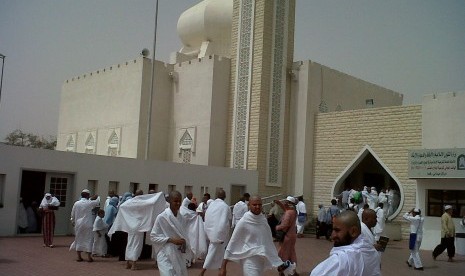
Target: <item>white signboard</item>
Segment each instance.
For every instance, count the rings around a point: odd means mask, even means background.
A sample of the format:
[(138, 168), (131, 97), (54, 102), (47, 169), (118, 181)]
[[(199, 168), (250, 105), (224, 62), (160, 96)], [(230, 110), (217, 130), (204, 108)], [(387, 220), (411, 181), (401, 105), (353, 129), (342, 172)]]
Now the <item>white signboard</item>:
[(433, 149), (413, 150), (409, 152), (409, 178), (465, 178), (465, 148), (453, 148), (451, 149)]

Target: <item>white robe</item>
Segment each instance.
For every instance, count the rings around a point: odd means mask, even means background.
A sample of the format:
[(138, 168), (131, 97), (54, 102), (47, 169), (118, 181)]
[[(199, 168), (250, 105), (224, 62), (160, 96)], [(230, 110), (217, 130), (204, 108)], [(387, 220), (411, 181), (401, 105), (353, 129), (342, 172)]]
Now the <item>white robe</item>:
[(414, 249), (410, 250), (410, 255), (408, 261), (409, 264), (413, 264), (416, 268), (424, 267), (423, 266), (419, 252), (420, 246), (421, 246), (423, 230), (424, 221), (424, 217), (423, 217), (419, 215), (413, 216), (409, 213), (405, 213), (403, 216), (404, 219), (410, 222), (410, 233), (416, 233), (417, 235), (415, 244)]
[(190, 200), (186, 197), (185, 197), (182, 202), (182, 205), (180, 206), (183, 206), (187, 208), (188, 206), (191, 202), (191, 200)]
[(144, 233), (142, 232), (130, 232), (132, 233), (128, 233), (128, 237), (126, 246), (125, 255), (125, 260), (128, 261), (137, 261), (142, 251), (143, 247), (143, 243)]
[[(161, 214), (157, 216), (156, 220), (151, 232), (150, 236), (157, 258), (158, 269), (161, 276), (187, 276), (186, 260), (190, 258), (192, 253), (188, 241), (188, 237), (184, 220), (182, 215), (178, 213), (177, 217), (174, 215), (170, 208), (166, 208)], [(168, 243), (169, 238), (182, 238), (186, 240), (186, 253), (181, 253), (178, 246), (172, 243)]]
[(377, 217), (377, 222), (374, 228), (373, 227), (373, 231), (375, 235), (375, 240), (378, 241), (382, 232), (384, 231), (385, 225), (385, 217), (384, 210), (379, 207), (378, 206), (375, 210)]
[(306, 221), (306, 217), (304, 222), (299, 222), (299, 214), (305, 214), (306, 216), (306, 206), (304, 202), (300, 200), (296, 206), (296, 208), (298, 215), (296, 219), (296, 223), (297, 231), (298, 234), (303, 234), (304, 228)]
[(321, 275), (330, 276), (355, 275), (360, 276), (374, 276), (381, 275), (380, 268), (380, 256), (372, 245), (365, 241), (361, 235), (351, 244), (346, 246), (333, 247), (330, 253), (330, 256), (315, 267), (312, 271), (310, 275), (319, 276)]
[(249, 211), (248, 211), (237, 224), (235, 228), (230, 241), (225, 251), (224, 258), (233, 261), (242, 263), (243, 269), (243, 275), (262, 275), (265, 270), (280, 266), (283, 262), (278, 255), (276, 248), (273, 241), (267, 220), (263, 214), (256, 215)]
[(248, 211), (248, 207), (246, 203), (242, 201), (239, 201), (234, 205), (232, 215), (233, 219), (232, 220), (232, 227), (233, 227), (237, 224), (244, 214)]
[(70, 249), (71, 250), (81, 251), (91, 253), (93, 244), (93, 231), (94, 217), (91, 210), (100, 204), (99, 200), (93, 200), (82, 198), (80, 200), (74, 203), (71, 213), (71, 220), (74, 224), (75, 236), (75, 241), (71, 244)]
[(204, 223), (201, 216), (195, 211), (190, 210), (182, 206), (179, 211), (181, 215), (182, 215), (187, 227), (188, 240), (190, 245), (190, 247), (193, 253), (193, 258), (194, 262), (197, 258), (204, 258), (207, 252), (207, 237), (205, 233), (204, 227)]
[(23, 203), (21, 201), (18, 206), (18, 210), (19, 214), (18, 215), (18, 226), (22, 228), (27, 228), (28, 226), (28, 218), (26, 210)]
[(370, 244), (374, 245), (375, 243), (375, 239), (374, 235), (370, 229), (369, 228), (365, 223), (361, 222), (361, 235), (363, 239), (364, 239)]
[(143, 235), (144, 233), (152, 230), (155, 219), (159, 214), (165, 210), (165, 205), (166, 201), (162, 192), (159, 193), (142, 195), (137, 196), (127, 200), (119, 206), (119, 210), (112, 226), (108, 234), (110, 237), (117, 231), (123, 231), (128, 233), (128, 240), (125, 253), (125, 259), (129, 261), (137, 261), (141, 253), (143, 246)]
[(123, 231), (128, 233), (145, 232), (151, 231), (156, 217), (159, 214), (165, 210), (165, 205), (166, 201), (162, 192), (157, 193), (141, 195), (127, 200), (119, 206), (118, 213), (108, 234), (110, 236), (117, 231)]
[[(102, 256), (107, 254), (107, 245), (106, 241), (105, 236), (108, 230), (108, 225), (102, 220), (104, 219), (98, 216), (97, 216), (94, 222), (93, 227), (94, 239), (93, 243), (92, 254), (99, 255), (97, 256)], [(100, 236), (99, 237), (97, 230), (98, 232), (99, 230)]]
[(205, 231), (210, 242), (207, 255), (203, 267), (205, 269), (217, 269), (221, 268), (224, 254), (229, 238), (230, 223), (232, 216), (229, 206), (221, 199), (217, 199), (212, 202), (209, 205), (205, 215)]

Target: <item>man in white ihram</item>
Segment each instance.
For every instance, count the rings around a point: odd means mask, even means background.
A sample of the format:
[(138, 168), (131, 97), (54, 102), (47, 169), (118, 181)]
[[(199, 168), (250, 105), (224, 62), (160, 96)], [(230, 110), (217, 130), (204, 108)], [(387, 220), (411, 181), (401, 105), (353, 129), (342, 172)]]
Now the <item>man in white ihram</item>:
[(206, 270), (221, 269), (223, 258), (229, 239), (230, 224), (232, 216), (229, 206), (223, 201), (226, 197), (225, 191), (221, 189), (217, 193), (217, 197), (214, 201), (210, 203), (205, 215), (205, 223), (204, 225), (205, 231), (210, 242), (208, 249), (207, 255), (204, 262), (203, 269), (199, 275), (204, 275)]
[(83, 259), (81, 253), (86, 252), (88, 257), (87, 261), (92, 263), (93, 259), (91, 256), (93, 241), (93, 228), (94, 218), (92, 214), (92, 209), (100, 204), (100, 198), (96, 195), (90, 198), (90, 192), (88, 189), (84, 189), (81, 193), (81, 199), (74, 203), (71, 213), (71, 222), (74, 227), (75, 233), (75, 241), (71, 244), (70, 249), (71, 250), (75, 249), (77, 253), (77, 261), (82, 263)]
[(260, 197), (256, 196), (252, 196), (248, 204), (250, 211), (246, 212), (236, 226), (225, 252), (222, 266), (220, 272), (221, 276), (226, 275), (226, 266), (229, 261), (239, 262), (243, 270), (243, 275), (252, 276), (259, 276), (264, 274), (265, 270), (275, 267), (286, 275), (290, 272), (294, 271), (296, 265), (288, 262), (283, 262), (278, 255), (276, 248), (274, 244), (266, 217), (262, 213), (262, 201)]
[(191, 254), (187, 233), (186, 224), (179, 210), (181, 206), (182, 197), (180, 193), (176, 191), (172, 191), (169, 197), (170, 203), (170, 207), (165, 209), (161, 214), (157, 216), (150, 235), (151, 240), (155, 249), (158, 268), (161, 276), (171, 276), (175, 275), (180, 276), (187, 276), (186, 259), (189, 259)]
[(373, 245), (368, 243), (361, 234), (361, 224), (356, 213), (350, 211), (346, 211), (339, 214), (333, 218), (333, 231), (331, 237), (334, 242), (334, 246), (330, 253), (329, 257), (314, 268), (310, 275), (318, 276), (322, 275), (329, 276), (343, 275), (364, 276), (372, 276), (381, 275), (380, 268), (380, 257)]
[(232, 223), (232, 227), (234, 227), (248, 210), (248, 202), (251, 194), (245, 193), (241, 199), (234, 205), (232, 215), (233, 216)]
[(156, 217), (165, 209), (165, 201), (163, 193), (160, 193), (143, 195), (142, 190), (137, 190), (134, 197), (121, 204), (114, 222), (109, 232), (110, 236), (117, 231), (122, 231), (128, 233), (128, 238), (125, 252), (126, 268), (128, 269), (137, 270), (137, 261), (142, 251), (143, 247), (144, 233), (151, 230)]
[(373, 227), (373, 231), (375, 235), (375, 240), (378, 241), (379, 241), (381, 235), (384, 230), (385, 226), (385, 220), (386, 220), (385, 216), (384, 209), (383, 210), (384, 205), (383, 203), (379, 203), (377, 208), (374, 210), (376, 213), (377, 218), (377, 222), (374, 228)]

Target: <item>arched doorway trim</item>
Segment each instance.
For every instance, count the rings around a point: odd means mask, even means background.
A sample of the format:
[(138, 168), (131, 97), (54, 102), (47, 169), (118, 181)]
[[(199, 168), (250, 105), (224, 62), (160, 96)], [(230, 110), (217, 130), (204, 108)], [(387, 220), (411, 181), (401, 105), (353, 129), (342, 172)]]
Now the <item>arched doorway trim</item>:
[(399, 189), (400, 197), (400, 202), (398, 208), (388, 218), (388, 220), (391, 220), (397, 216), (401, 210), (404, 203), (404, 197), (403, 186), (400, 181), (396, 176), (384, 163), (369, 145), (365, 145), (362, 149), (358, 154), (341, 173), (335, 180), (332, 186), (331, 193), (333, 197), (336, 196), (335, 192), (344, 182), (344, 181), (350, 174), (362, 161), (368, 154), (371, 154), (379, 164), (389, 175), (396, 183)]

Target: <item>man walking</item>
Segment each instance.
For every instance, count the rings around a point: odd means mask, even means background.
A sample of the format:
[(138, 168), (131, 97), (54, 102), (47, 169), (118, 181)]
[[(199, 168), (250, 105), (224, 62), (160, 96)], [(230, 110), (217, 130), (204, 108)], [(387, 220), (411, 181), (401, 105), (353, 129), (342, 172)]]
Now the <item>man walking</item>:
[(422, 240), (423, 226), (424, 219), (421, 215), (421, 209), (416, 208), (403, 215), (404, 219), (410, 222), (410, 238), (409, 243), (410, 255), (407, 261), (407, 266), (411, 267), (413, 263), (415, 270), (423, 270), (423, 266), (420, 258), (419, 249), (421, 245)]
[(165, 276), (177, 275), (180, 276), (187, 276), (186, 259), (190, 252), (190, 247), (188, 243), (186, 224), (182, 216), (179, 211), (181, 206), (182, 196), (178, 191), (172, 191), (169, 197), (170, 207), (165, 209), (156, 219), (150, 235), (156, 254), (157, 263), (160, 275)]
[(383, 210), (384, 205), (383, 203), (379, 203), (377, 208), (374, 210), (376, 213), (377, 221), (373, 231), (375, 235), (375, 240), (378, 241), (379, 241), (381, 235), (384, 230), (385, 226), (385, 217), (384, 208)]
[[(250, 211), (246, 212), (242, 218), (237, 224), (230, 241), (226, 249), (222, 266), (220, 272), (222, 276), (226, 275), (226, 266), (229, 261), (239, 262), (242, 266), (243, 274), (241, 275), (259, 276), (264, 274), (265, 270), (275, 267), (280, 271), (290, 266), (289, 262), (284, 263), (279, 257), (271, 235), (267, 221), (265, 217), (262, 213), (262, 201), (260, 197), (256, 196), (251, 196), (248, 204)], [(288, 271), (292, 271), (295, 266), (292, 266)]]
[(249, 193), (245, 193), (239, 201), (234, 205), (232, 215), (233, 219), (232, 220), (232, 227), (234, 227), (248, 210), (248, 203), (250, 196), (250, 194)]
[(100, 204), (100, 200), (99, 200), (97, 195), (95, 195), (90, 198), (90, 192), (88, 189), (84, 189), (81, 193), (81, 199), (74, 203), (71, 214), (71, 221), (75, 231), (75, 241), (70, 245), (70, 250), (75, 249), (77, 252), (77, 257), (78, 257), (76, 261), (80, 262), (84, 261), (81, 255), (82, 252), (86, 252), (88, 256), (88, 263), (93, 261), (91, 255), (93, 243), (93, 230), (94, 218), (92, 214), (92, 210)]
[(351, 211), (346, 211), (335, 216), (333, 220), (333, 229), (331, 238), (334, 242), (334, 246), (330, 253), (329, 257), (314, 268), (310, 275), (349, 275), (372, 276), (381, 275), (380, 268), (380, 257), (375, 248), (364, 239), (361, 234), (361, 225), (357, 215)]
[(303, 196), (300, 196), (296, 199), (298, 199), (298, 202), (296, 206), (297, 214), (296, 227), (297, 225), (297, 236), (298, 238), (302, 238), (304, 236), (303, 234), (307, 217), (306, 208), (306, 206), (304, 202)]
[(455, 247), (454, 243), (455, 233), (455, 227), (454, 223), (452, 219), (452, 215), (453, 209), (451, 205), (446, 205), (444, 214), (441, 217), (441, 244), (437, 245), (432, 254), (434, 261), (446, 248), (449, 259), (448, 257), (448, 262), (453, 262), (453, 258), (455, 255)]
[(214, 201), (210, 203), (205, 215), (205, 231), (210, 242), (202, 271), (200, 275), (203, 275), (207, 269), (213, 270), (221, 268), (225, 250), (229, 240), (230, 223), (232, 216), (229, 206), (224, 201), (226, 194), (222, 189), (217, 192), (217, 197)]

